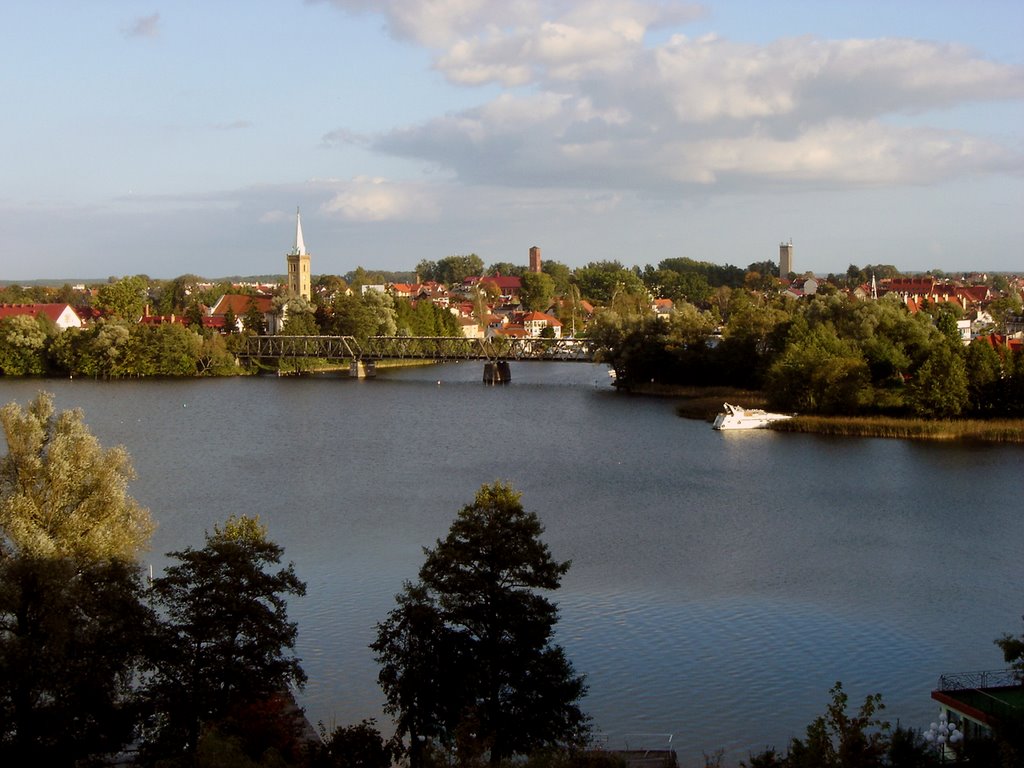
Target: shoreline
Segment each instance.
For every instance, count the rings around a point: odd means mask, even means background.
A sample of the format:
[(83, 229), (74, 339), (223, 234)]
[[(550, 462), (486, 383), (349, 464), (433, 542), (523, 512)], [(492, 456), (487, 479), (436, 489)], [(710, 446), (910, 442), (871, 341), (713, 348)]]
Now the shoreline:
[[(886, 416), (834, 416), (798, 415), (791, 419), (774, 423), (768, 428), (781, 432), (811, 434), (841, 437), (863, 437), (926, 440), (979, 442), (993, 444), (1024, 444), (1024, 419), (1001, 418), (988, 420), (976, 419), (937, 419), (905, 418)], [(763, 392), (723, 387), (702, 388), (661, 385), (641, 385), (624, 392), (631, 395), (665, 397), (679, 400), (675, 409), (678, 417), (712, 422), (721, 409), (723, 402), (734, 402), (749, 408), (765, 408), (767, 404)]]

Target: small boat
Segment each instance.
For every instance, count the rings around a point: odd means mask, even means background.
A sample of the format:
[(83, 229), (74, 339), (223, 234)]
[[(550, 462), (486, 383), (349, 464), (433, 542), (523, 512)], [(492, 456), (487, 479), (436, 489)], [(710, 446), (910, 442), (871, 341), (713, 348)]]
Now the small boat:
[(722, 412), (717, 415), (713, 424), (713, 429), (720, 430), (754, 429), (767, 427), (770, 423), (791, 418), (790, 415), (774, 413), (770, 413), (760, 409), (744, 409), (743, 407), (724, 403)]

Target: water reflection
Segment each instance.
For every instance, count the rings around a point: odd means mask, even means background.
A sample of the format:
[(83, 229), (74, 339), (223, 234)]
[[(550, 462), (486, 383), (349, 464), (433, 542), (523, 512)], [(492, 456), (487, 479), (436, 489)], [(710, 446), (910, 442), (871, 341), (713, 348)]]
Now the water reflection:
[[(574, 560), (557, 600), (563, 613), (558, 637), (591, 685), (586, 707), (609, 734), (672, 733), (684, 766), (701, 765), (700, 754), (726, 747), (732, 763), (769, 744), (782, 747), (825, 707), (829, 686), (841, 679), (853, 702), (874, 691), (884, 692), (890, 718), (917, 727), (934, 718), (928, 693), (940, 672), (1001, 666), (993, 638), (1019, 627), (1024, 521), (1019, 515), (1021, 449), (755, 433), (715, 433), (705, 424), (675, 418), (672, 401), (621, 396), (609, 391), (603, 368), (576, 364), (513, 364), (511, 385), (485, 388), (479, 366), (464, 364), (389, 372), (374, 381), (272, 378), (191, 382), (46, 382), (60, 408), (80, 407), (104, 444), (124, 443), (140, 475), (131, 490), (159, 519), (152, 559), (159, 569), (164, 551), (202, 543), (202, 533), (230, 514), (259, 513), (309, 586), (307, 597), (291, 606), (310, 683), (302, 699), (314, 720), (343, 724), (382, 714), (369, 643), (404, 579), (416, 577), (424, 547), (444, 535), (455, 513), (485, 481), (509, 480), (541, 516), (555, 557)], [(2, 401), (30, 399), (40, 383), (2, 381)]]

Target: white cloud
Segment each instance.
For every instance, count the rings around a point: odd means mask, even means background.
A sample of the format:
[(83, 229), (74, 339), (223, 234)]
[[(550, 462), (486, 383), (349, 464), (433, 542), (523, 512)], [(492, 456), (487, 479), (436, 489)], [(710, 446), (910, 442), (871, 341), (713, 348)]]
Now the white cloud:
[(322, 213), (355, 222), (374, 222), (412, 220), (417, 221), (433, 219), (438, 215), (438, 207), (425, 187), (407, 183), (394, 182), (379, 178), (358, 177), (346, 184), (319, 208)]

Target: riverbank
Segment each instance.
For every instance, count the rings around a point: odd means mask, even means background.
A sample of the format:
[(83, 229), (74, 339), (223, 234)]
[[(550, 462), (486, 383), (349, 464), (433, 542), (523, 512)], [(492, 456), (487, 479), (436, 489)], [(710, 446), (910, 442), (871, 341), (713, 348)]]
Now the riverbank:
[(782, 422), (773, 423), (772, 428), (778, 431), (842, 436), (937, 440), (958, 440), (1010, 444), (1024, 444), (1024, 419), (1006, 419), (980, 420), (973, 419), (953, 420), (927, 420), (914, 418), (818, 416), (799, 416)]
[[(1006, 444), (1024, 444), (1024, 419), (994, 419), (990, 420), (968, 419), (929, 419), (874, 416), (823, 416), (799, 415), (791, 419), (773, 423), (770, 428), (778, 431), (852, 437), (874, 437), (925, 440), (959, 440)], [(680, 417), (711, 422), (721, 410), (724, 402), (735, 403), (747, 408), (764, 408), (768, 405), (764, 392), (723, 387), (708, 388), (652, 386), (633, 389), (634, 394), (677, 398), (676, 412)]]

